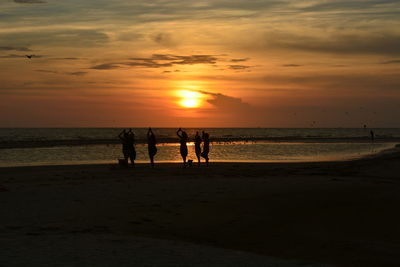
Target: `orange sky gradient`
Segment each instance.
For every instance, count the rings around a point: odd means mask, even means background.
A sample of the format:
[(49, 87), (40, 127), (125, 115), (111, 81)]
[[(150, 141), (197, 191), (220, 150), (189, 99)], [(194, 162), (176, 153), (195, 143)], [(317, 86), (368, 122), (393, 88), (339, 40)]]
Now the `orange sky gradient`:
[[(223, 0), (207, 1), (174, 0), (138, 1), (119, 0), (106, 1), (9, 0), (0, 2), (0, 127), (251, 127), (364, 127), (400, 127), (400, 1), (310, 1), (279, 0), (269, 1), (227, 1)], [(34, 55), (30, 60), (24, 55)]]

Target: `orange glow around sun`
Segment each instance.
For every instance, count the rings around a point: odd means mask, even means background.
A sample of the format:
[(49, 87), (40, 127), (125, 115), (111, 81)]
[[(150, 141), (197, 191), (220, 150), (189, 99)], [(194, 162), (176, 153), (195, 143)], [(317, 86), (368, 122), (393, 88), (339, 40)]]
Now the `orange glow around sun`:
[(202, 94), (199, 93), (194, 91), (184, 90), (179, 90), (178, 92), (177, 90), (177, 95), (180, 99), (178, 102), (178, 103), (181, 107), (188, 108), (197, 108), (201, 106), (202, 104)]

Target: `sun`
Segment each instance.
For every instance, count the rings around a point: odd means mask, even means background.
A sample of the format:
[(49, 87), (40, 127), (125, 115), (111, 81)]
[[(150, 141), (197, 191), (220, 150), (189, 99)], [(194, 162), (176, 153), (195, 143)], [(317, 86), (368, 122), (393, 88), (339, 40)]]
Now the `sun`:
[(180, 105), (183, 107), (188, 108), (195, 108), (200, 106), (199, 103), (200, 102), (196, 99), (184, 99), (180, 101)]
[(184, 90), (180, 90), (177, 92), (177, 96), (181, 99), (178, 102), (178, 103), (181, 107), (188, 108), (197, 108), (201, 106), (202, 102), (202, 94), (199, 93), (194, 91)]

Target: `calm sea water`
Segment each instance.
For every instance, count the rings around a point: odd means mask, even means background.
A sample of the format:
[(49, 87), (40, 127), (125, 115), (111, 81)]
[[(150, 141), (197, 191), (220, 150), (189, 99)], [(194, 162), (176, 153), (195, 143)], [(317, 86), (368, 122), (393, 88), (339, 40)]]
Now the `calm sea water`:
[[(240, 128), (212, 128), (204, 130), (210, 133), (211, 141), (210, 161), (282, 162), (343, 160), (357, 158), (367, 155), (374, 154), (393, 147), (400, 142), (400, 129), (373, 129), (376, 138), (373, 143), (370, 138), (370, 129), (317, 129), (313, 128), (301, 129)], [(120, 128), (0, 128), (0, 166), (50, 165), (67, 164), (113, 163), (123, 156), (117, 136), (121, 130)], [(159, 144), (156, 162), (175, 162), (180, 161), (179, 146), (176, 134), (176, 129), (168, 128), (154, 129)], [(137, 162), (148, 162), (147, 149), (145, 142), (146, 128), (133, 128), (136, 138)], [(189, 142), (189, 159), (195, 159), (193, 142)], [(186, 130), (192, 139), (198, 129), (192, 128)]]

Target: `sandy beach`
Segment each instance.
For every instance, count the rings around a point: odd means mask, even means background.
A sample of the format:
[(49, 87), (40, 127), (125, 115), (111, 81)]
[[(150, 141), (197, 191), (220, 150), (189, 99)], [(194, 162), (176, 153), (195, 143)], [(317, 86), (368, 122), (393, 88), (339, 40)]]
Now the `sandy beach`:
[(0, 266), (225, 266), (400, 266), (400, 217), (398, 211), (400, 200), (400, 152), (395, 152), (377, 157), (348, 162), (290, 163), (259, 164), (243, 163), (215, 163), (208, 167), (194, 167), (183, 169), (180, 164), (158, 164), (154, 170), (147, 164), (137, 164), (136, 168), (123, 169), (113, 165), (89, 165), (0, 168)]

